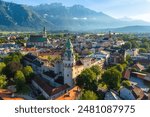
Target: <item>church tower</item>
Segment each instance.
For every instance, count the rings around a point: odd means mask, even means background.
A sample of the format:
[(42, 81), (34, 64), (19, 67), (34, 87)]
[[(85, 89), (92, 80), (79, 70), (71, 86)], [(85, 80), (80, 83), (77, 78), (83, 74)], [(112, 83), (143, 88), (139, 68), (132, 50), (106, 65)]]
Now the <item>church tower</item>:
[(73, 67), (75, 64), (75, 56), (73, 50), (73, 46), (69, 38), (66, 43), (66, 48), (64, 54), (63, 60), (64, 70), (64, 84), (67, 84), (72, 87), (74, 85), (73, 76)]
[(47, 37), (47, 34), (45, 26), (43, 29), (43, 36), (46, 37)]

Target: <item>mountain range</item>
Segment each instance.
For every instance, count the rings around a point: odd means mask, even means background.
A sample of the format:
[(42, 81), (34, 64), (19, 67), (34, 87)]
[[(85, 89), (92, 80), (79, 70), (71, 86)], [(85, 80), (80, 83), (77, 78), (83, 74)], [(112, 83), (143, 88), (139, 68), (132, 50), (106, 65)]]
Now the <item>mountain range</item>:
[[(61, 3), (43, 4), (36, 6), (30, 6), (18, 4), (14, 3), (6, 2), (0, 0), (0, 30), (7, 30), (12, 31), (10, 30), (23, 31), (27, 31), (31, 30), (35, 31), (39, 31), (45, 26), (47, 30), (52, 31), (62, 30), (77, 31), (85, 31), (103, 29), (110, 29), (116, 31), (122, 30), (126, 32), (127, 31), (134, 31), (137, 27), (134, 25), (138, 25), (139, 30), (136, 31), (140, 32), (140, 27), (150, 26), (150, 23), (148, 22), (136, 20), (131, 20), (117, 19), (110, 16), (102, 12), (97, 12), (84, 7), (84, 6), (79, 5), (75, 5), (71, 7), (67, 7), (62, 5)], [(148, 28), (149, 27), (145, 28), (141, 28), (143, 32), (144, 31), (149, 31), (150, 27)], [(130, 26), (133, 26), (132, 29)], [(129, 27), (127, 28), (128, 25)], [(124, 28), (119, 28), (122, 27)]]

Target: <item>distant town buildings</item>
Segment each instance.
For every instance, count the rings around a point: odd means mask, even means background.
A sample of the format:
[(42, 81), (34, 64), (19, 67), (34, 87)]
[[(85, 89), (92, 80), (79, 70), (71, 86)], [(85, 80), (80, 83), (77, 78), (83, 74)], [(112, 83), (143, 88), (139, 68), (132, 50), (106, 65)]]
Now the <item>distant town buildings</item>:
[[(42, 95), (45, 99), (52, 100), (74, 100), (78, 99), (81, 95), (81, 90), (76, 84), (76, 79), (84, 70), (97, 64), (104, 73), (105, 69), (118, 64), (127, 64), (131, 62), (133, 63), (129, 66), (125, 66), (124, 70), (122, 73), (122, 80), (129, 81), (132, 85), (128, 87), (122, 85), (120, 89), (121, 90), (117, 91), (104, 87), (96, 89), (104, 95), (104, 100), (139, 100), (148, 99), (150, 92), (150, 88), (144, 82), (150, 83), (150, 74), (144, 73), (150, 64), (150, 53), (139, 53), (139, 48), (131, 49), (127, 49), (121, 48), (126, 42), (116, 37), (119, 36), (109, 32), (109, 34), (65, 34), (65, 36), (60, 37), (56, 34), (54, 40), (52, 35), (50, 39), (49, 39), (45, 28), (44, 27), (42, 34), (30, 34), (30, 38), (28, 35), (23, 39), (28, 42), (26, 44), (21, 46), (13, 42), (12, 44), (11, 40), (16, 40), (20, 38), (16, 35), (8, 35), (8, 39), (10, 40), (10, 43), (2, 43), (0, 46), (0, 62), (4, 62), (3, 61), (2, 57), (6, 56), (10, 53), (16, 52), (20, 51), (24, 56), (22, 61), (24, 66), (31, 66), (33, 70), (37, 77), (32, 78), (31, 84), (33, 89), (35, 90), (36, 95)], [(14, 96), (15, 93), (11, 90), (15, 89), (12, 85), (6, 90), (1, 90), (0, 95), (1, 99), (32, 99), (32, 98), (16, 95)], [(129, 55), (132, 61), (128, 61), (126, 59), (127, 55)], [(70, 40), (70, 35), (73, 35)]]

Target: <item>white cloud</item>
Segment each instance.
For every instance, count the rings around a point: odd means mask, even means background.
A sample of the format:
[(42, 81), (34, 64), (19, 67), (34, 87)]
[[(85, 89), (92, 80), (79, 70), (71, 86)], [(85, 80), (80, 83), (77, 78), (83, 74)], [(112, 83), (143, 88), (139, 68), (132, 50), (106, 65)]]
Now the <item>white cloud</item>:
[(74, 17), (73, 18), (74, 20), (78, 20), (80, 18)]
[(87, 20), (87, 17), (80, 18), (76, 17), (74, 17), (71, 19), (78, 20)]
[(87, 17), (85, 17), (83, 18), (80, 19), (87, 20)]
[[(143, 20), (149, 22), (150, 22), (150, 13), (143, 13), (145, 14), (141, 14), (134, 16), (130, 16), (130, 18), (137, 20)], [(149, 1), (150, 1), (150, 0), (149, 0)]]

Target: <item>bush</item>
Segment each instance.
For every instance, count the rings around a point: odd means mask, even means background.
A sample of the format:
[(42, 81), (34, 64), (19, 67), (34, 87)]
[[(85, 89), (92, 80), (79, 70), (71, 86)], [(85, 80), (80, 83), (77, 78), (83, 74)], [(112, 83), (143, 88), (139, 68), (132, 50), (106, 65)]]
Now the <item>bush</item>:
[(130, 87), (131, 86), (131, 82), (127, 80), (125, 80), (122, 82), (122, 86), (126, 87)]
[(98, 95), (97, 97), (96, 93), (92, 92), (94, 91), (87, 90), (85, 91), (84, 92), (81, 97), (80, 99), (83, 100), (97, 100), (98, 99)]

